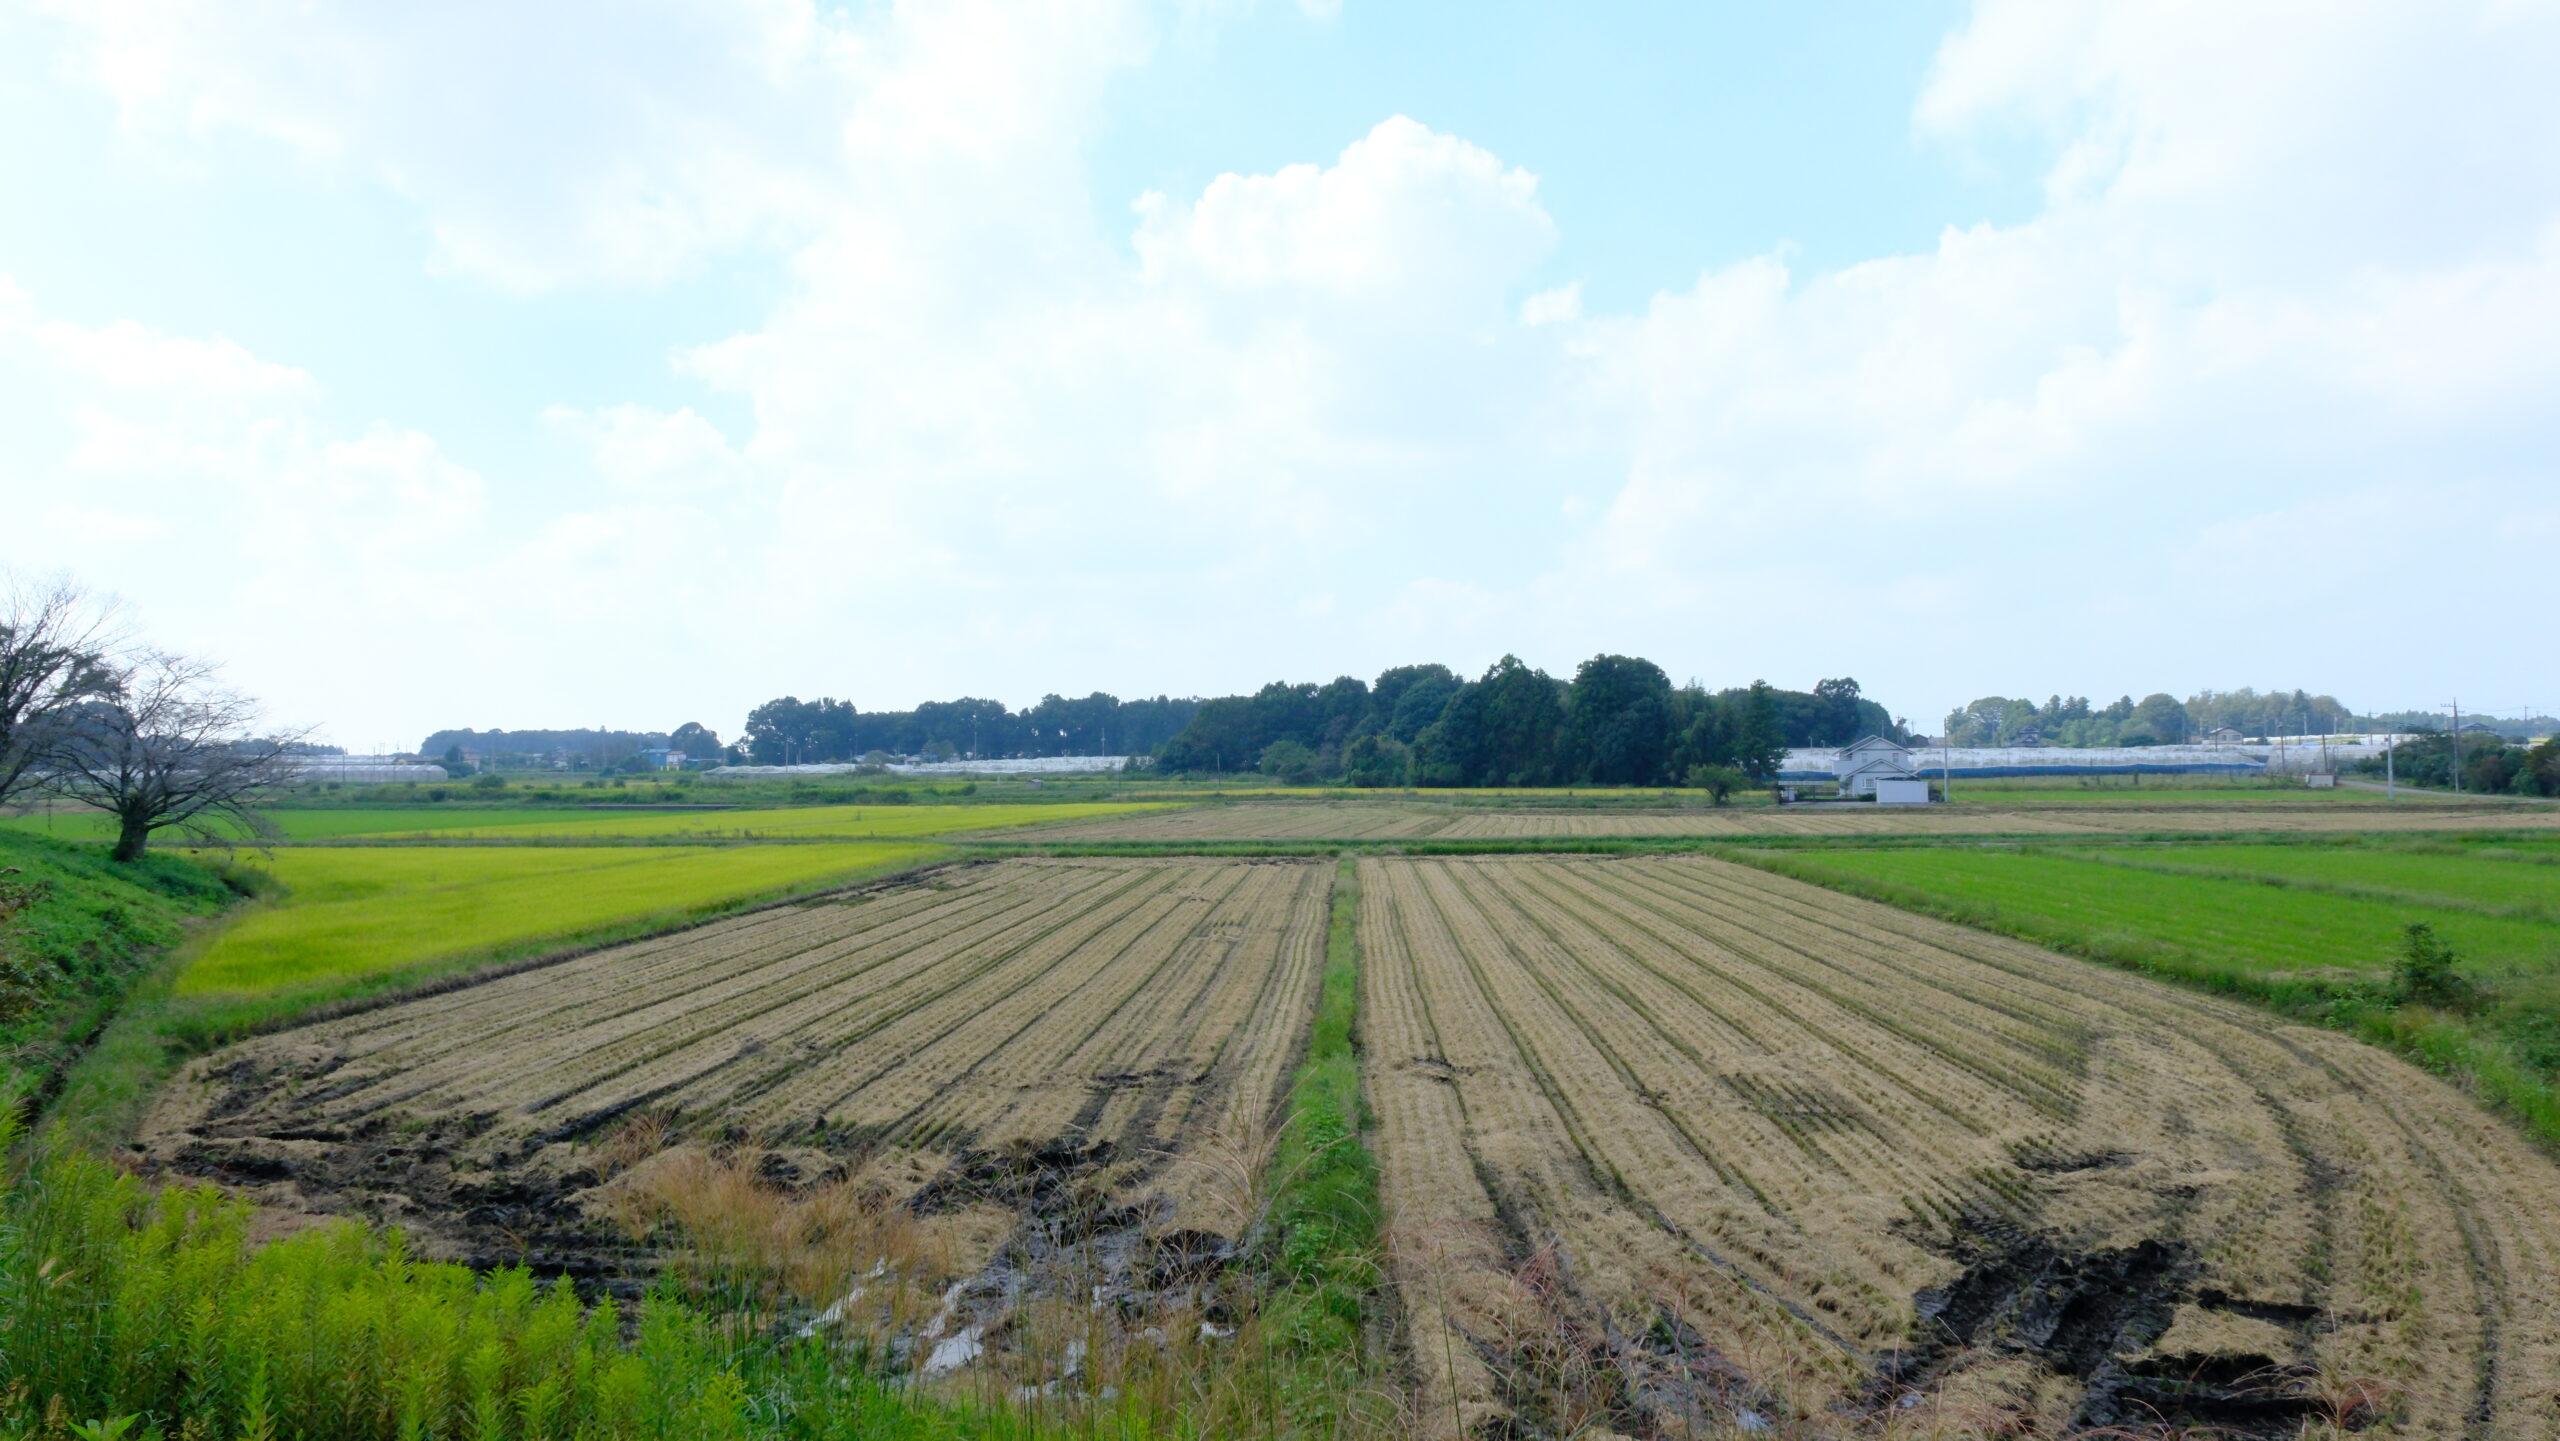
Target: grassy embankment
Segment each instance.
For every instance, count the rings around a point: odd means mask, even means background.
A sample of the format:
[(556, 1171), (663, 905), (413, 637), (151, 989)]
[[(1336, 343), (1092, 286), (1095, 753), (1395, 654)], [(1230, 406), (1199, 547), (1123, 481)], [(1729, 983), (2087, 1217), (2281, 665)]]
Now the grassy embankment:
[(178, 942), (188, 927), (239, 898), (215, 872), (175, 857), (153, 857), (136, 866), (115, 866), (100, 847), (67, 844), (26, 835), (0, 834), (0, 1112), (15, 1108), (16, 1098), (32, 1093), (39, 1100), (120, 1004), (157, 954)]
[[(2529, 843), (2462, 846), (2439, 842), (2396, 847), (2220, 846), (1986, 848), (1955, 845), (1777, 850), (1737, 846), (1721, 853), (1773, 871), (2087, 958), (2260, 1002), (2297, 1019), (2336, 1028), (2410, 1056), (2506, 1110), (2545, 1143), (2560, 1147), (2560, 874), (2542, 860), (2554, 850)], [(2393, 972), (2407, 924), (2425, 922), (2461, 959), (2455, 971), (2469, 994), (2451, 1005), (2425, 1005), (2405, 994)]]

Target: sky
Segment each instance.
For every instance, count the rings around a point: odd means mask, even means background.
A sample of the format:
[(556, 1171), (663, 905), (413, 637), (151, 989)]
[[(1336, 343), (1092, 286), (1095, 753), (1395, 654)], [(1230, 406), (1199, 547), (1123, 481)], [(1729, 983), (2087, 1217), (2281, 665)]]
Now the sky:
[(1973, 696), (2302, 686), (2371, 709), (2560, 703), (2549, 570), (2560, 536), (2560, 7), (2547, 0), (1551, 4), (1248, 0), (817, 5), (793, 0), (375, 6), (289, 0), (0, 0), (0, 565), (110, 592), (155, 642), (214, 658), (275, 717), (355, 749), (408, 746), (440, 727), (737, 725), (756, 702), (786, 693), (890, 710), (951, 696), (1220, 694), (1431, 659), (1476, 672), (1507, 651), (1562, 675), (1596, 652), (1636, 653), (1712, 686), (1844, 676), (1923, 726)]

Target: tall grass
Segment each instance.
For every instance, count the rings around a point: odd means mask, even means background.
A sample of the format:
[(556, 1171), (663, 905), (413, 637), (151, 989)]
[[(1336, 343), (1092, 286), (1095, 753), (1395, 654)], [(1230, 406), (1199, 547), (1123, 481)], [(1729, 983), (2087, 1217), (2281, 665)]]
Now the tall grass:
[[(0, 1171), (0, 1438), (58, 1437), (90, 1422), (136, 1417), (135, 1437), (328, 1441), (624, 1441), (723, 1441), (776, 1436), (828, 1441), (1085, 1436), (1141, 1440), (1156, 1433), (1107, 1410), (1070, 1430), (1017, 1415), (902, 1396), (820, 1345), (743, 1330), (661, 1291), (627, 1308), (609, 1298), (588, 1305), (570, 1285), (514, 1268), (483, 1273), (412, 1258), (398, 1236), (344, 1221), (258, 1245), (249, 1208), (211, 1188), (150, 1189), (92, 1157), (39, 1145), (20, 1167)], [(15, 1129), (0, 1122), (0, 1149)]]

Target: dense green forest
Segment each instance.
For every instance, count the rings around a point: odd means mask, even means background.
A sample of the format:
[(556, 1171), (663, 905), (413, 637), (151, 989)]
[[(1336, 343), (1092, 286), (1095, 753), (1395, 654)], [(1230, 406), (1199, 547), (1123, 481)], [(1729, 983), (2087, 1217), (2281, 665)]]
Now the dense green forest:
[(1948, 714), (1944, 724), (1949, 743), (1960, 746), (2003, 746), (2037, 744), (2072, 747), (2108, 747), (2183, 744), (2225, 726), (2248, 736), (2332, 733), (2362, 728), (2366, 723), (2333, 696), (2281, 690), (2258, 691), (2245, 687), (2230, 692), (2204, 690), (2182, 701), (2165, 693), (2152, 693), (2137, 701), (2129, 695), (2099, 706), (2084, 696), (2051, 696), (2041, 707), (2026, 697), (1984, 696)]
[(1274, 682), (1251, 695), (1203, 700), (1191, 722), (1155, 753), (1159, 771), (1199, 774), (1255, 771), (1293, 782), (1341, 779), (1356, 786), (1482, 786), (1723, 784), (1773, 775), (1789, 746), (1842, 744), (1868, 733), (1904, 735), (1893, 716), (1862, 695), (1855, 679), (1824, 680), (1812, 693), (1780, 690), (1763, 683), (1715, 692), (1673, 684), (1658, 665), (1638, 657), (1595, 655), (1565, 681), (1507, 655), (1472, 681), (1437, 663), (1385, 670), (1372, 684), (1346, 675), (1326, 684)]
[[(872, 756), (1019, 757), (1122, 754), (1149, 756), (1159, 771), (1187, 774), (1261, 773), (1295, 781), (1338, 780), (1360, 785), (1675, 784), (1701, 766), (1730, 768), (1736, 779), (1771, 775), (1787, 746), (1839, 744), (1869, 732), (1904, 737), (1898, 722), (1849, 680), (1828, 680), (1807, 693), (1759, 685), (1710, 693), (1695, 684), (1678, 688), (1649, 660), (1603, 655), (1586, 663), (1567, 681), (1506, 657), (1473, 681), (1438, 663), (1391, 668), (1371, 683), (1347, 675), (1325, 684), (1274, 682), (1247, 696), (1123, 700), (1101, 692), (1076, 700), (1051, 694), (1024, 711), (982, 698), (926, 703), (907, 711), (864, 712), (843, 700), (782, 697), (755, 707), (731, 756), (764, 765), (845, 762)], [(720, 754), (717, 736), (691, 724), (660, 740), (688, 753)], [(430, 744), (468, 737), (468, 732), (439, 732)]]

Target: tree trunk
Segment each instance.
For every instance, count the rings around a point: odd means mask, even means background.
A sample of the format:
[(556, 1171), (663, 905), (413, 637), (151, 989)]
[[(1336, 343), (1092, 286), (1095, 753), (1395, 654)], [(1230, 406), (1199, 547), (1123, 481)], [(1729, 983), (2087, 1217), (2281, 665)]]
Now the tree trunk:
[(152, 828), (144, 818), (133, 816), (121, 817), (119, 837), (111, 858), (117, 862), (133, 862), (144, 858)]

